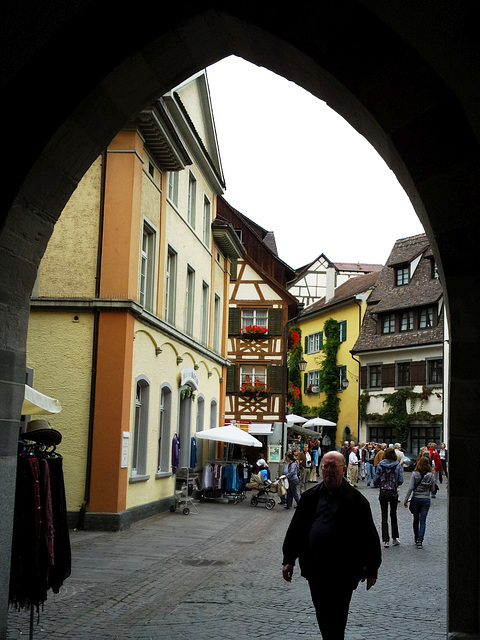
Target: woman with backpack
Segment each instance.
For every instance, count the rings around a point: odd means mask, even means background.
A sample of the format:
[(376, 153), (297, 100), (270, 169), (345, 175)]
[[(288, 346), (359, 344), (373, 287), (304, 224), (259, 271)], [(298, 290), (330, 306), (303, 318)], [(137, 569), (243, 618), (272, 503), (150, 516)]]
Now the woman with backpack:
[(386, 450), (383, 458), (376, 467), (374, 486), (380, 488), (379, 497), (382, 519), (382, 538), (385, 548), (389, 548), (388, 508), (390, 505), (390, 514), (393, 544), (395, 546), (400, 545), (399, 538), (397, 515), (398, 497), (398, 488), (403, 482), (403, 471), (396, 455), (395, 449), (390, 447)]
[(412, 473), (408, 490), (405, 497), (404, 506), (407, 507), (410, 496), (412, 496), (410, 503), (410, 510), (413, 515), (413, 527), (415, 543), (418, 549), (423, 548), (423, 541), (425, 533), (427, 515), (430, 507), (430, 493), (434, 490), (435, 478), (429, 458), (423, 455), (418, 460), (415, 469)]

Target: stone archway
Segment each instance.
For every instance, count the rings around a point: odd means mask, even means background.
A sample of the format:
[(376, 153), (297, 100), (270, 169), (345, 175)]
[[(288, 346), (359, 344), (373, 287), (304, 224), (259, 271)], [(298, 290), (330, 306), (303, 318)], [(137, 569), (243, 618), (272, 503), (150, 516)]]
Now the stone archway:
[[(473, 470), (462, 467), (461, 480), (455, 473), (463, 452), (478, 448), (480, 437), (472, 428), (478, 415), (478, 341), (475, 296), (478, 286), (476, 256), (479, 233), (479, 91), (480, 59), (469, 2), (403, 3), (400, 16), (394, 3), (348, 0), (317, 3), (300, 2), (288, 15), (273, 15), (270, 7), (229, 2), (197, 3), (173, 9), (151, 9), (149, 14), (139, 15), (137, 30), (129, 13), (106, 12), (100, 2), (76, 2), (62, 12), (48, 5), (30, 13), (18, 8), (12, 12), (1, 41), (3, 55), (1, 101), (4, 117), (4, 147), (7, 151), (0, 211), (0, 476), (3, 497), (0, 530), (2, 564), (0, 585), (7, 584), (17, 436), (25, 368), (25, 344), (30, 294), (40, 260), (61, 210), (85, 171), (122, 126), (147, 103), (202, 68), (232, 52), (291, 79), (326, 101), (371, 142), (395, 173), (409, 195), (432, 243), (446, 291), (449, 310), (451, 359), (450, 454), (450, 545), (449, 610), (450, 631), (479, 636), (478, 482)], [(0, 634), (6, 626), (6, 589), (0, 586)], [(461, 531), (462, 545), (454, 544)]]

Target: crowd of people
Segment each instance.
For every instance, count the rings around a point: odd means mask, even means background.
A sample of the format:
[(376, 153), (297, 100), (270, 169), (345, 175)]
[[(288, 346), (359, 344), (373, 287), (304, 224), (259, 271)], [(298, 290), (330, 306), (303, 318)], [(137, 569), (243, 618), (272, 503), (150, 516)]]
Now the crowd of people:
[[(360, 481), (367, 481), (367, 486), (378, 488), (381, 514), (381, 537), (384, 548), (390, 547), (390, 532), (393, 546), (400, 545), (397, 512), (399, 501), (399, 488), (404, 482), (403, 466), (404, 454), (400, 444), (357, 443), (346, 441), (340, 451), (331, 451), (322, 456), (314, 456), (310, 443), (304, 443), (300, 454), (296, 449), (286, 454), (283, 472), (289, 483), (284, 507), (291, 510), (294, 500), (298, 507), (288, 527), (283, 546), (283, 576), (286, 581), (291, 581), (296, 561), (299, 561), (301, 574), (308, 582), (322, 637), (326, 640), (339, 640), (344, 638), (350, 600), (359, 583), (366, 582), (367, 591), (375, 585), (378, 569), (381, 563), (380, 539), (374, 524), (369, 502), (361, 492), (354, 490)], [(413, 517), (414, 543), (420, 550), (423, 546), (428, 511), (444, 475), (448, 476), (448, 455), (444, 442), (438, 447), (432, 442), (419, 451), (404, 500), (404, 506), (409, 508)], [(351, 522), (355, 521), (360, 562), (354, 563), (346, 581), (336, 562), (343, 548), (347, 548)], [(328, 585), (318, 580), (317, 558), (320, 563), (318, 550), (326, 546), (336, 553), (330, 554), (333, 563), (329, 570), (322, 569), (329, 577)], [(309, 490), (307, 482), (315, 482)], [(316, 481), (321, 470), (321, 482)]]

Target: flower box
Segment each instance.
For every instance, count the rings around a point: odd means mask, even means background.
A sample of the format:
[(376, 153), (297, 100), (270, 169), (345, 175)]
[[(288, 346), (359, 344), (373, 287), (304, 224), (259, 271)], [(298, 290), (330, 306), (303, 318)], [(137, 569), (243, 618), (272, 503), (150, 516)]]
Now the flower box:
[(268, 333), (268, 328), (263, 326), (255, 325), (249, 325), (241, 329), (242, 337), (251, 337), (255, 338), (262, 337), (266, 337)]

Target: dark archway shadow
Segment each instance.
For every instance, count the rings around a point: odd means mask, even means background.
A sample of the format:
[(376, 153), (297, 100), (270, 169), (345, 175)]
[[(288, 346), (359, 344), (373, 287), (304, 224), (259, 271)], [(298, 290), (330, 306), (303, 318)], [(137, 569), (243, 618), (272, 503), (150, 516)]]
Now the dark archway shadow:
[[(1, 104), (4, 111), (4, 146), (10, 153), (5, 169), (0, 224), (0, 454), (0, 481), (4, 490), (0, 536), (4, 557), (8, 556), (18, 420), (23, 392), (26, 335), (30, 296), (38, 265), (59, 215), (86, 170), (114, 136), (144, 106), (197, 71), (232, 53), (290, 79), (329, 104), (372, 144), (394, 172), (410, 198), (432, 244), (445, 290), (449, 312), (451, 357), (450, 422), (450, 482), (449, 613), (450, 631), (476, 635), (479, 629), (478, 481), (472, 468), (455, 475), (463, 452), (477, 449), (480, 437), (472, 429), (479, 413), (477, 364), (480, 344), (477, 334), (476, 295), (478, 284), (476, 261), (480, 203), (479, 150), (478, 48), (469, 27), (473, 20), (468, 3), (436, 3), (434, 9), (405, 4), (401, 14), (381, 3), (338, 0), (313, 6), (303, 2), (287, 15), (274, 15), (269, 7), (221, 3), (157, 10), (141, 16), (137, 27), (128, 12), (106, 11), (101, 2), (79, 3), (62, 13), (48, 6), (33, 14), (16, 10), (3, 40), (4, 79)], [(9, 582), (4, 567), (1, 584)]]

